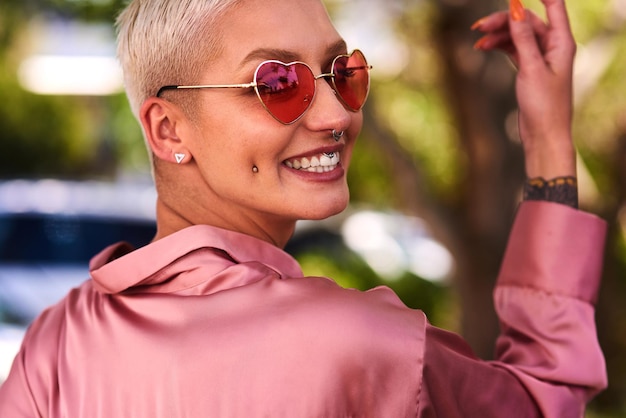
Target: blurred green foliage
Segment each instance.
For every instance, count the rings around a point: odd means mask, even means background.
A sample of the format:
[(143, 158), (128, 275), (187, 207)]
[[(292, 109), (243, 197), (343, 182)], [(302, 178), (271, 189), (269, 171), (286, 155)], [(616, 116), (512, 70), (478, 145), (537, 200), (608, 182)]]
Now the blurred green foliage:
[(148, 159), (141, 137), (139, 126), (132, 116), (124, 93), (106, 97), (91, 97), (38, 95), (24, 90), (19, 83), (18, 74), (19, 65), (29, 51), (28, 36), (28, 23), (42, 15), (50, 15), (89, 20), (111, 22), (123, 2), (119, 1), (50, 1), (3, 1), (0, 5), (0, 98), (0, 143), (3, 151), (0, 155), (0, 178), (33, 177), (89, 178), (98, 177), (110, 178), (123, 169), (147, 170)]

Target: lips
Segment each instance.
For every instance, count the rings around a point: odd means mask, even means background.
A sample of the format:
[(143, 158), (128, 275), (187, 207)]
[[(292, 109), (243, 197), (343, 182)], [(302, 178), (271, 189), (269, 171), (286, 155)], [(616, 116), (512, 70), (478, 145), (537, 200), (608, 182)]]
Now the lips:
[(340, 161), (340, 154), (337, 152), (324, 152), (311, 157), (303, 157), (286, 160), (284, 163), (287, 167), (298, 170), (321, 173), (332, 171), (337, 168)]

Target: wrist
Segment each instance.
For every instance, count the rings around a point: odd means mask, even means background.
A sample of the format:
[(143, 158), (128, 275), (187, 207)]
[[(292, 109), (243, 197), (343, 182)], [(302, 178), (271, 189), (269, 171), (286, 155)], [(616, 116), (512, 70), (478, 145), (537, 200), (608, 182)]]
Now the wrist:
[(551, 141), (534, 141), (535, 144), (539, 142), (539, 145), (530, 146), (524, 141), (525, 167), (527, 178), (539, 178), (550, 179), (560, 177), (576, 177), (576, 152), (570, 137), (565, 137), (564, 139)]
[(545, 201), (563, 204), (578, 209), (578, 190), (576, 177), (568, 176), (547, 179), (541, 178), (531, 178), (526, 180), (524, 184), (524, 193), (523, 200), (528, 200)]

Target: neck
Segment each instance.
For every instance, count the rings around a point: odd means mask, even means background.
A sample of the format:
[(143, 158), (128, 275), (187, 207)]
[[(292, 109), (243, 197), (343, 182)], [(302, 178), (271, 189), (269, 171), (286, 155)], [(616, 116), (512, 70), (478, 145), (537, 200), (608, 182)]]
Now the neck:
[[(255, 237), (270, 243), (280, 248), (284, 248), (295, 230), (295, 221), (276, 220), (268, 226), (259, 224), (244, 215), (232, 216), (233, 211), (217, 211), (205, 209), (201, 212), (189, 210), (195, 206), (193, 202), (182, 202), (177, 205), (172, 205), (159, 196), (157, 200), (156, 212), (157, 218), (157, 232), (153, 241), (157, 240), (190, 226), (197, 225), (209, 225), (241, 233)], [(229, 217), (222, 216), (223, 213), (229, 213)]]

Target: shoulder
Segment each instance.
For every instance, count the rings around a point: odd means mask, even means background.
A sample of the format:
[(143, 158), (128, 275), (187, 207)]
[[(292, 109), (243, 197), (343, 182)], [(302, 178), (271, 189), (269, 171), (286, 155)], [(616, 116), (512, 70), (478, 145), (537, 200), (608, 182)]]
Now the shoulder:
[(56, 364), (60, 341), (69, 321), (74, 317), (80, 317), (82, 312), (87, 305), (86, 300), (94, 297), (96, 292), (94, 291), (90, 281), (86, 281), (79, 287), (73, 289), (62, 299), (42, 312), (30, 325), (25, 335), (21, 350), (24, 357), (25, 364), (34, 365), (33, 369), (38, 369), (44, 365)]
[(389, 344), (390, 340), (415, 342), (423, 340), (423, 335), (427, 320), (422, 311), (408, 308), (392, 290), (383, 286), (366, 291), (342, 288), (333, 281), (322, 277), (303, 277), (281, 281), (280, 285), (289, 289), (277, 306), (290, 307), (290, 321), (299, 326), (305, 324), (313, 331), (318, 327), (323, 327), (324, 331), (320, 336), (332, 340), (338, 338), (344, 342), (351, 338), (356, 343), (361, 340), (375, 340), (383, 344)]
[(74, 289), (63, 299), (56, 304), (43, 311), (30, 325), (25, 334), (20, 350), (14, 360), (11, 371), (7, 379), (2, 385), (0, 400), (6, 397), (11, 400), (3, 405), (11, 411), (15, 408), (31, 411), (40, 410), (46, 410), (52, 401), (53, 394), (51, 389), (58, 387), (59, 375), (59, 363), (63, 357), (59, 354), (63, 351), (63, 340), (68, 318), (68, 307), (73, 306), (79, 295), (89, 291), (90, 286), (87, 282), (79, 288)]

